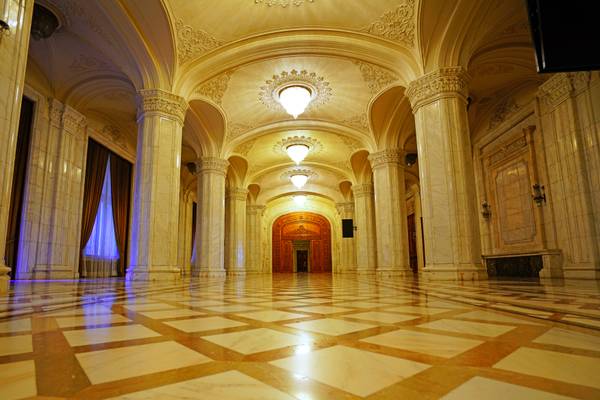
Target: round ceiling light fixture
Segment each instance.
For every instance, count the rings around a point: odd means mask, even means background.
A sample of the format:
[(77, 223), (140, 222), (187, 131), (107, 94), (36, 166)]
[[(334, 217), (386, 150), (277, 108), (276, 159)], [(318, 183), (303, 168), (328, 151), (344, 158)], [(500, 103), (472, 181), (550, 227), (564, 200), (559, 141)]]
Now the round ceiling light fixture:
[(288, 114), (292, 115), (295, 120), (296, 118), (306, 110), (312, 99), (312, 91), (307, 86), (301, 85), (292, 85), (286, 87), (279, 91), (278, 100)]
[(295, 195), (294, 197), (293, 195), (293, 200), (296, 204), (297, 206), (302, 207), (305, 205), (307, 198), (307, 196), (305, 195)]
[(309, 176), (305, 174), (303, 174), (297, 173), (299, 174), (294, 174), (290, 176), (290, 179), (292, 183), (296, 188), (301, 189), (307, 182), (309, 178)]
[(300, 143), (296, 144), (293, 144), (286, 147), (286, 152), (290, 158), (298, 165), (303, 161), (308, 154), (310, 149), (308, 145)]

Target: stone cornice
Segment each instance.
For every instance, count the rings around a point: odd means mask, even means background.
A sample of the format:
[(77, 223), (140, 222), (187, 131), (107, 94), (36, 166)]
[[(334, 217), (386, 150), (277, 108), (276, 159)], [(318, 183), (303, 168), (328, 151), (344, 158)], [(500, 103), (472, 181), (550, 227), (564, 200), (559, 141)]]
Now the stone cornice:
[(397, 164), (403, 167), (404, 165), (404, 158), (405, 154), (403, 150), (397, 149), (387, 149), (372, 154), (368, 156), (368, 160), (369, 160), (373, 169), (379, 168), (384, 166), (387, 164)]
[(168, 92), (158, 89), (143, 89), (138, 92), (138, 118), (139, 118), (148, 113), (156, 114), (176, 119), (183, 125), (188, 105), (184, 98)]
[(411, 104), (414, 113), (422, 106), (443, 97), (458, 97), (466, 101), (468, 94), (468, 86), (469, 76), (462, 67), (447, 67), (427, 74), (410, 83), (405, 93)]
[(366, 184), (352, 185), (351, 189), (354, 194), (354, 197), (363, 197), (371, 195), (373, 195), (374, 192), (373, 185), (369, 183)]
[(87, 118), (74, 109), (68, 106), (67, 105), (64, 109), (62, 116), (62, 125), (65, 130), (69, 132), (74, 133), (78, 132), (85, 128), (87, 124)]
[(244, 201), (247, 199), (248, 191), (247, 189), (241, 188), (227, 188), (225, 197), (231, 199), (235, 200)]
[(554, 107), (567, 99), (572, 94), (580, 91), (586, 89), (589, 85), (591, 74), (588, 72), (578, 72), (576, 73), (560, 73), (553, 76), (541, 85), (538, 92), (538, 96), (544, 104)]
[(200, 175), (204, 173), (214, 173), (221, 174), (225, 176), (230, 163), (226, 160), (215, 157), (203, 157), (195, 161), (197, 168), (197, 174)]

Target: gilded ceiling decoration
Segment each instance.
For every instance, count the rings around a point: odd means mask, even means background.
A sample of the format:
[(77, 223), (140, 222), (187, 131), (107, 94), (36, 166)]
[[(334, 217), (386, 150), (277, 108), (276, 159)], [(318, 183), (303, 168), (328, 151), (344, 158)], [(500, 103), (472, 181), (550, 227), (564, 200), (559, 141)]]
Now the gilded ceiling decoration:
[(114, 70), (113, 65), (105, 61), (99, 59), (95, 57), (83, 54), (79, 54), (73, 61), (69, 67), (70, 72), (79, 73), (94, 71), (99, 71)]
[(199, 29), (195, 29), (189, 25), (185, 25), (181, 19), (178, 19), (176, 23), (176, 27), (178, 42), (177, 50), (179, 63), (182, 64), (188, 61), (204, 54), (222, 45), (223, 43), (204, 31)]
[(359, 130), (368, 132), (369, 131), (368, 120), (366, 113), (362, 113), (364, 114), (355, 115), (345, 119), (341, 121), (342, 124)]
[(302, 5), (306, 2), (307, 3), (312, 3), (316, 0), (254, 0), (255, 5), (256, 4), (263, 4), (269, 6), (267, 7), (279, 6), (285, 8), (289, 7), (290, 5), (298, 7)]
[(280, 180), (282, 181), (289, 182), (290, 179), (292, 175), (299, 174), (305, 175), (309, 177), (309, 180), (314, 181), (319, 175), (313, 170), (308, 168), (294, 167), (296, 168), (291, 168), (283, 172), (280, 176)]
[(265, 85), (261, 86), (259, 97), (262, 103), (268, 108), (272, 110), (284, 110), (278, 100), (279, 93), (283, 87), (295, 84), (300, 84), (309, 88), (313, 93), (313, 98), (306, 111), (308, 112), (328, 102), (332, 92), (329, 83), (321, 76), (317, 76), (316, 72), (310, 72), (303, 70), (299, 72), (294, 69), (289, 72), (284, 71), (277, 75), (273, 75), (272, 79), (265, 81)]
[(315, 155), (322, 151), (323, 147), (320, 141), (314, 138), (306, 136), (293, 136), (291, 137), (285, 138), (277, 142), (273, 147), (274, 152), (278, 154), (283, 154), (287, 156), (286, 148), (294, 144), (303, 144), (309, 147), (309, 155)]
[(250, 130), (255, 128), (255, 126), (253, 125), (241, 123), (233, 123), (229, 125), (228, 130), (226, 137), (227, 140), (229, 141), (236, 138), (237, 137)]
[(495, 107), (489, 122), (489, 129), (492, 129), (499, 125), (506, 120), (520, 109), (520, 107), (513, 98), (508, 98), (500, 102), (496, 107)]
[(196, 93), (205, 97), (209, 98), (215, 102), (215, 103), (220, 105), (222, 100), (223, 96), (227, 90), (230, 79), (235, 70), (230, 70), (217, 76), (202, 84), (196, 91)]
[(394, 41), (398, 42), (410, 47), (414, 47), (415, 33), (414, 8), (415, 4), (414, 0), (406, 0), (396, 8), (381, 15), (378, 19), (362, 29), (361, 31), (385, 38)]
[(245, 157), (247, 156), (254, 146), (255, 142), (256, 144), (257, 138), (250, 140), (243, 143), (237, 146), (234, 151), (235, 152)]
[(353, 64), (357, 65), (365, 82), (366, 82), (372, 94), (374, 94), (398, 80), (397, 76), (388, 70), (372, 64), (357, 60), (355, 60)]

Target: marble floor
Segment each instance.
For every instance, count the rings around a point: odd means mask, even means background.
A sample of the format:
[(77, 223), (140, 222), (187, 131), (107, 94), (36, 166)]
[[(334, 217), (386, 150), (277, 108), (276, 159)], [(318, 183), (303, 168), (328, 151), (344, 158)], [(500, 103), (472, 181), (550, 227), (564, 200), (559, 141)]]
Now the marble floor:
[(168, 285), (124, 282), (116, 279), (82, 282), (17, 282), (7, 297), (0, 297), (0, 399), (38, 398), (113, 399), (356, 399), (600, 399), (600, 285), (592, 281), (486, 281), (463, 284), (342, 275), (280, 275), (238, 277), (225, 280), (184, 280)]

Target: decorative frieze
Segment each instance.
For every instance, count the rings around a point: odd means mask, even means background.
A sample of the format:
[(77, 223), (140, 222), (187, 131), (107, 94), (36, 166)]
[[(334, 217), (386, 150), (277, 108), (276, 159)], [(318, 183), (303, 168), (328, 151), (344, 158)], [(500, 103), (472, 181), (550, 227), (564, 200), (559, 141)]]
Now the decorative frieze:
[(62, 125), (65, 130), (72, 133), (76, 133), (84, 129), (87, 123), (86, 117), (78, 112), (74, 109), (68, 106), (66, 106), (62, 115)]
[(378, 19), (362, 29), (361, 31), (390, 40), (400, 43), (406, 46), (413, 47), (415, 40), (415, 20), (414, 16), (415, 0), (406, 0), (394, 9), (389, 11), (380, 16)]
[(371, 196), (374, 194), (373, 185), (369, 183), (365, 184), (352, 185), (351, 189), (353, 193), (355, 198), (365, 197), (367, 196)]
[(419, 108), (431, 101), (444, 96), (458, 96), (466, 101), (468, 94), (468, 85), (469, 77), (465, 70), (461, 67), (446, 67), (425, 75), (410, 83), (405, 93), (410, 102), (414, 113)]
[(143, 89), (139, 91), (138, 102), (138, 118), (147, 113), (158, 113), (178, 120), (183, 125), (185, 115), (188, 105), (184, 98), (159, 89)]
[(196, 161), (197, 170), (200, 174), (204, 173), (209, 172), (225, 175), (229, 166), (229, 161), (215, 157), (202, 157)]
[(268, 6), (269, 7), (279, 6), (283, 8), (288, 8), (286, 7), (293, 6), (298, 7), (302, 5), (306, 2), (308, 3), (312, 3), (316, 0), (254, 0), (255, 5), (256, 4), (263, 4)]
[(379, 168), (384, 166), (387, 164), (397, 164), (403, 167), (404, 163), (404, 151), (399, 149), (386, 149), (369, 155), (368, 159), (370, 162), (373, 169)]

